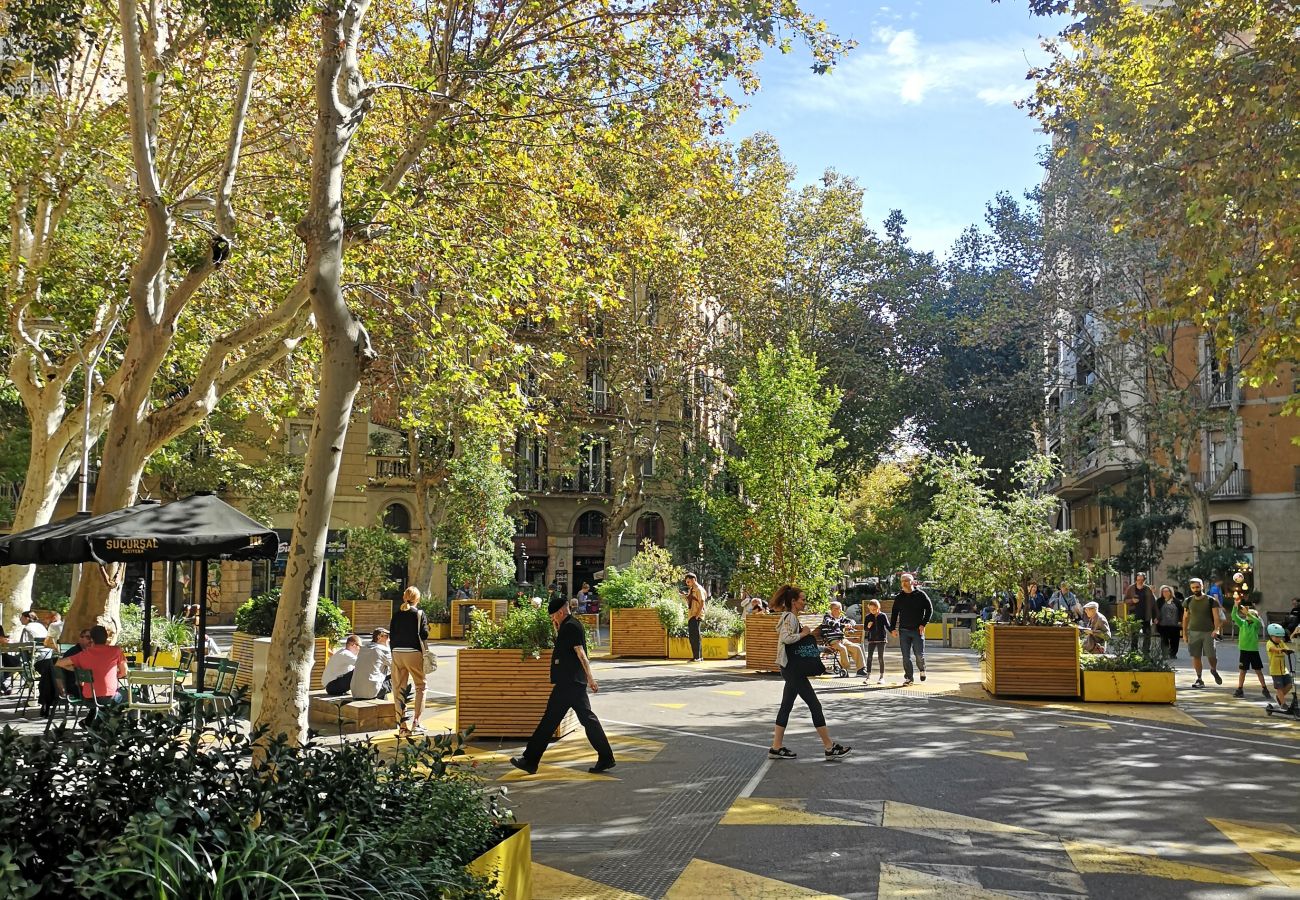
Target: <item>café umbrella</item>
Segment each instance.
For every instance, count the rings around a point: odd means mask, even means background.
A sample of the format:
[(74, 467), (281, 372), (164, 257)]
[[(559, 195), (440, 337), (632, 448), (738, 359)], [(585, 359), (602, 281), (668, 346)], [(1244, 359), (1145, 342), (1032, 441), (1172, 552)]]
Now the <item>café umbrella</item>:
[[(145, 563), (151, 569), (153, 562), (274, 559), (279, 544), (275, 533), (209, 492), (199, 492), (189, 497), (164, 504), (148, 502), (97, 516), (78, 515), (56, 524), (63, 527), (44, 526), (9, 536), (0, 542), (0, 564), (115, 563)], [(198, 662), (197, 683), (205, 684), (207, 617), (207, 565), (200, 565), (197, 597), (199, 603)], [(145, 651), (148, 655), (151, 611), (151, 577), (145, 576)]]

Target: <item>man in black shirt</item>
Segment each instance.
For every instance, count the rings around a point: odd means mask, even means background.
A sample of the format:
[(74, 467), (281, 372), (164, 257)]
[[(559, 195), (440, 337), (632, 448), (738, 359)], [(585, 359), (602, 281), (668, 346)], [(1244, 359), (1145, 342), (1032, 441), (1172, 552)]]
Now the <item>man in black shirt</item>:
[(585, 730), (588, 740), (597, 754), (597, 763), (587, 771), (598, 774), (616, 766), (612, 749), (598, 719), (590, 707), (587, 689), (598, 693), (599, 687), (592, 674), (586, 652), (585, 632), (581, 623), (569, 615), (568, 601), (562, 597), (555, 597), (548, 603), (548, 611), (556, 628), (556, 636), (552, 653), (551, 680), (553, 687), (544, 715), (521, 756), (511, 758), (512, 766), (534, 775), (550, 739), (568, 711), (572, 709)]
[(912, 655), (915, 654), (917, 667), (921, 681), (926, 680), (924, 652), (924, 629), (934, 611), (930, 600), (924, 591), (914, 587), (914, 576), (905, 572), (900, 578), (901, 590), (895, 597), (889, 624), (890, 631), (899, 638), (904, 670), (904, 686), (913, 683), (913, 670)]

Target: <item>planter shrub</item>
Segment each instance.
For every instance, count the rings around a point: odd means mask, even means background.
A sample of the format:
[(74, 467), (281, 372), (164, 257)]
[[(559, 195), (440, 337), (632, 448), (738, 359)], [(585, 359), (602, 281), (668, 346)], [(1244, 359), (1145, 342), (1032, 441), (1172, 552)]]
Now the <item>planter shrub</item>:
[[(551, 691), (550, 674), (554, 629), (547, 611), (527, 605), (514, 607), (501, 621), (490, 621), (478, 610), (468, 646), (457, 653), (457, 729), (463, 731), (473, 727), (474, 733), (498, 737), (529, 737), (541, 718)], [(577, 722), (571, 712), (557, 731), (557, 735), (569, 732)]]
[(103, 712), (89, 741), (28, 741), (9, 728), (0, 734), (0, 832), (8, 836), (0, 867), (0, 897), (184, 897), (188, 900), (266, 899), (290, 896), (456, 898), (483, 900), (497, 895), (486, 881), (465, 869), (509, 834), (509, 818), (497, 794), (450, 760), (464, 741), (454, 734), (401, 745), (387, 756), (369, 742), (293, 748), (280, 741), (266, 745), (266, 763), (278, 776), (271, 780), (251, 765), (250, 740), (236, 728), (209, 727), (191, 735), (187, 716), (151, 717), (136, 725), (115, 709)]
[[(236, 677), (236, 686), (252, 688), (253, 664), (253, 637), (271, 637), (279, 600), (279, 591), (273, 591), (250, 598), (235, 613), (236, 632), (233, 637), (230, 658), (239, 663), (240, 667)], [(322, 677), (331, 646), (342, 639), (348, 632), (350, 623), (340, 608), (327, 598), (321, 597), (318, 601), (315, 625), (314, 663), (311, 674), (310, 690), (323, 690)]]

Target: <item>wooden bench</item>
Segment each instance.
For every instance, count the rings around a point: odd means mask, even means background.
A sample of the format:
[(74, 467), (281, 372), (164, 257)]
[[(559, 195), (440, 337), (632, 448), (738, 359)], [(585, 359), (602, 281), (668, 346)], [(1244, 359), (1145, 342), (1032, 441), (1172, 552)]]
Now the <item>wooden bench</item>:
[(309, 725), (325, 733), (354, 733), (396, 729), (395, 705), (392, 698), (359, 700), (347, 695), (333, 697), (321, 692), (313, 692), (309, 697)]

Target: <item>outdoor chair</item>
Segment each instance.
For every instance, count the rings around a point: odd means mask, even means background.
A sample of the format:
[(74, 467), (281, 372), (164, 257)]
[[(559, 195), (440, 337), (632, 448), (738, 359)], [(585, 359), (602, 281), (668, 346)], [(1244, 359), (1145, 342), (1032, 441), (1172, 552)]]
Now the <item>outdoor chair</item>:
[[(87, 715), (92, 711), (97, 713), (99, 708), (99, 700), (94, 693), (94, 676), (90, 669), (74, 669), (76, 681), (76, 693), (65, 696), (63, 707), (63, 715), (60, 727), (66, 726), (69, 715), (76, 715), (77, 710), (87, 710)], [(89, 699), (83, 697), (82, 686), (88, 686), (90, 695)], [(47, 732), (53, 719), (53, 709), (47, 724)]]
[(195, 657), (195, 653), (193, 649), (182, 649), (179, 654), (179, 661), (175, 671), (178, 678), (178, 686), (183, 686), (186, 681), (193, 672), (193, 666)]
[(34, 641), (3, 645), (3, 654), (17, 657), (17, 662), (10, 664), (0, 664), (0, 678), (9, 677), (11, 686), (16, 678), (18, 683), (13, 698), (16, 710), (25, 708), (33, 698), (37, 680), (34, 666), (38, 645)]
[(194, 716), (196, 728), (202, 725), (202, 710), (210, 704), (216, 712), (224, 704), (226, 713), (232, 712), (236, 701), (235, 690), (235, 683), (240, 664), (234, 661), (224, 659), (216, 661), (217, 681), (211, 690), (193, 689), (176, 689), (176, 695), (180, 699), (194, 704)]
[(137, 724), (144, 712), (163, 713), (171, 713), (177, 709), (177, 672), (169, 669), (164, 671), (134, 672), (128, 674), (128, 689), (126, 705), (128, 718), (134, 711)]

